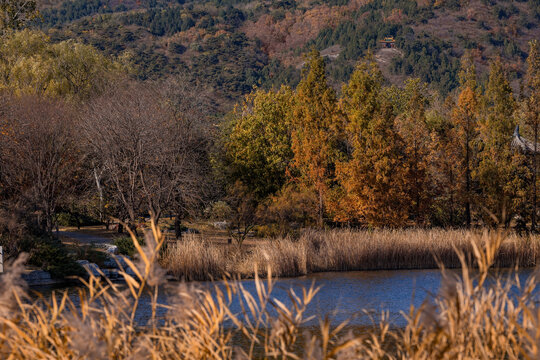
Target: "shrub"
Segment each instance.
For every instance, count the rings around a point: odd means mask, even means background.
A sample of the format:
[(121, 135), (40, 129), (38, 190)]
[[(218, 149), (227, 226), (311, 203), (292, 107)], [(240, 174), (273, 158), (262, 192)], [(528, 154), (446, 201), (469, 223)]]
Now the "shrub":
[(170, 51), (176, 54), (182, 54), (186, 51), (186, 47), (182, 44), (178, 43), (171, 43), (169, 46)]
[(76, 262), (74, 258), (68, 254), (66, 247), (57, 239), (45, 237), (29, 237), (24, 240), (24, 242), (22, 250), (29, 253), (28, 264), (38, 267), (43, 270), (50, 272), (52, 277), (61, 278), (68, 276), (80, 276), (86, 273), (82, 267), (78, 264)]
[(210, 207), (205, 211), (207, 216), (212, 219), (215, 220), (224, 220), (229, 218), (232, 212), (230, 206), (224, 201), (217, 201), (213, 203), (212, 203)]
[[(116, 238), (113, 240), (113, 244), (117, 246), (119, 254), (130, 256), (133, 256), (136, 251), (135, 245), (134, 244), (132, 240), (129, 236), (123, 236), (125, 237), (120, 237)], [(138, 237), (138, 241), (141, 246), (145, 244), (144, 239)]]
[(100, 224), (100, 221), (89, 216), (85, 214), (76, 213), (70, 212), (62, 212), (57, 215), (57, 222), (59, 226), (84, 226), (95, 225)]
[(284, 236), (290, 233), (295, 229), (299, 227), (304, 227), (312, 225), (316, 222), (317, 214), (316, 215), (317, 203), (317, 199), (314, 193), (308, 190), (299, 190), (292, 186), (287, 186), (276, 195), (270, 198), (262, 216), (264, 217), (267, 222), (276, 224), (279, 235)]
[(103, 267), (105, 263), (109, 258), (109, 256), (104, 250), (100, 249), (93, 245), (86, 246), (76, 246), (76, 256), (77, 260), (87, 260), (91, 263), (96, 263), (99, 267)]

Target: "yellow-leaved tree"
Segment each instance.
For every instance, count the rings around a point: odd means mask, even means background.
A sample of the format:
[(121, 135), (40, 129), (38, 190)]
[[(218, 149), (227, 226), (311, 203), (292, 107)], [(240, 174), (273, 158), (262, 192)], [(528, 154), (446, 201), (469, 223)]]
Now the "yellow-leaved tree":
[(232, 118), (226, 129), (224, 140), (224, 171), (232, 180), (231, 182), (239, 180), (248, 187), (250, 192), (254, 194), (257, 199), (261, 200), (279, 191), (288, 179), (286, 173), (293, 156), (291, 145), (291, 123), (290, 115), (292, 104), (293, 93), (290, 88), (283, 86), (279, 91), (269, 90), (271, 91), (257, 90), (246, 96), (243, 103), (233, 111)]
[(38, 14), (37, 7), (37, 2), (34, 0), (0, 0), (0, 35), (10, 31), (19, 29), (28, 21), (36, 18)]
[(0, 38), (0, 90), (7, 90), (18, 95), (31, 94), (68, 98), (85, 99), (99, 91), (111, 80), (128, 69), (127, 59), (111, 60), (91, 46), (69, 40), (53, 44), (43, 32), (26, 29), (21, 31), (9, 32)]

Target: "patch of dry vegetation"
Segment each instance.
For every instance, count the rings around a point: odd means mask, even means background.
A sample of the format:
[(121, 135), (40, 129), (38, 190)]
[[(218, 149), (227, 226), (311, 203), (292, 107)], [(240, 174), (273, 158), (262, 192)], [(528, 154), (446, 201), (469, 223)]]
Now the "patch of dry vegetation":
[[(142, 249), (133, 236), (139, 259), (134, 263), (128, 262), (134, 275), (123, 272), (127, 288), (91, 275), (75, 301), (65, 293), (60, 297), (42, 298), (34, 302), (28, 301), (24, 287), (19, 286), (23, 259), (13, 265), (10, 272), (0, 279), (0, 357), (12, 359), (248, 359), (254, 358), (313, 359), (448, 359), (538, 358), (537, 340), (540, 336), (540, 312), (535, 301), (536, 273), (524, 285), (516, 278), (490, 278), (490, 271), (507, 239), (502, 232), (483, 233), (462, 241), (470, 250), (478, 270), (473, 272), (464, 250), (457, 249), (455, 253), (462, 267), (461, 275), (443, 270), (443, 284), (439, 295), (419, 308), (412, 307), (406, 316), (407, 324), (403, 329), (391, 329), (383, 316), (378, 326), (370, 333), (359, 336), (353, 334), (343, 335), (346, 322), (333, 328), (327, 320), (321, 320), (319, 328), (312, 333), (304, 332), (305, 310), (317, 293), (317, 288), (304, 289), (299, 293), (289, 290), (292, 306), (288, 307), (272, 296), (274, 285), (270, 271), (268, 281), (263, 281), (256, 275), (256, 293), (249, 293), (240, 282), (226, 281), (210, 290), (202, 290), (182, 283), (167, 305), (158, 305), (157, 298), (160, 284), (164, 282), (164, 270), (156, 263), (163, 245), (163, 238), (158, 228), (152, 225), (152, 231), (146, 234), (146, 246)], [(147, 324), (136, 324), (135, 317), (141, 297), (147, 291), (151, 297), (152, 316)], [(268, 246), (277, 254), (294, 254), (292, 243), (276, 242)], [(231, 301), (239, 301), (243, 310), (234, 314), (230, 308)], [(312, 240), (318, 238), (324, 247), (325, 240), (335, 240), (328, 236), (308, 234)], [(159, 306), (168, 309), (166, 317), (158, 318)], [(342, 254), (351, 249), (344, 248)]]
[(230, 258), (226, 255), (226, 251), (225, 247), (213, 245), (206, 241), (195, 238), (187, 235), (184, 241), (175, 243), (168, 246), (165, 252), (162, 260), (162, 264), (165, 268), (173, 270), (175, 274), (181, 278), (188, 280), (207, 280), (211, 278), (218, 279), (222, 278), (227, 272), (227, 262), (224, 260)]
[[(415, 230), (391, 230), (359, 231), (353, 230), (305, 231), (299, 239), (283, 238), (264, 241), (251, 247), (239, 249), (235, 246), (224, 246), (192, 237), (170, 246), (164, 254), (162, 262), (163, 266), (179, 279), (194, 280), (203, 280), (221, 278), (229, 274), (246, 278), (254, 277), (256, 268), (262, 271), (269, 266), (277, 276), (288, 277), (317, 272), (333, 271), (413, 269), (437, 268), (441, 264), (448, 268), (460, 267), (461, 263), (455, 249), (463, 251), (468, 257), (472, 257), (471, 237), (480, 235), (462, 230)], [(505, 243), (499, 248), (494, 260), (495, 267), (535, 267), (540, 256), (540, 239), (537, 235), (524, 237), (508, 233)]]
[[(139, 260), (128, 263), (133, 275), (123, 272), (127, 288), (91, 275), (75, 301), (65, 293), (60, 297), (42, 298), (33, 302), (28, 301), (25, 288), (18, 284), (24, 258), (12, 265), (11, 271), (0, 279), (0, 356), (11, 359), (227, 359), (276, 358), (299, 359), (447, 359), (538, 358), (537, 340), (540, 336), (540, 317), (534, 292), (537, 280), (535, 274), (523, 285), (516, 279), (489, 278), (489, 271), (505, 248), (517, 240), (500, 232), (485, 233), (461, 240), (471, 253), (478, 270), (473, 273), (465, 251), (456, 247), (455, 254), (462, 268), (461, 274), (449, 273), (443, 269), (443, 285), (439, 295), (419, 308), (412, 307), (406, 317), (408, 323), (403, 329), (391, 330), (383, 315), (378, 328), (368, 335), (343, 335), (346, 322), (333, 328), (327, 320), (321, 320), (319, 329), (313, 333), (302, 332), (306, 321), (305, 310), (317, 293), (317, 288), (304, 289), (299, 293), (288, 291), (293, 305), (288, 307), (272, 296), (274, 283), (269, 269), (267, 282), (255, 276), (256, 293), (249, 293), (240, 282), (227, 281), (211, 290), (203, 290), (184, 284), (180, 285), (168, 305), (158, 304), (157, 299), (160, 284), (164, 282), (164, 271), (157, 263), (164, 241), (158, 228), (152, 225), (152, 231), (146, 233), (146, 246), (142, 249), (132, 233)], [(311, 247), (319, 241), (322, 249), (337, 238), (346, 239), (347, 232), (327, 234), (307, 233), (299, 242), (300, 247), (285, 239), (268, 245), (266, 259), (279, 255), (289, 260), (298, 258), (297, 252), (310, 241)], [(135, 317), (142, 296), (147, 291), (151, 297), (152, 316), (147, 324), (136, 324)], [(184, 254), (196, 256), (194, 243), (185, 244)], [(243, 310), (234, 314), (229, 307), (232, 301), (239, 301)], [(210, 252), (203, 257), (205, 262), (212, 263), (217, 255)], [(160, 306), (169, 310), (163, 319), (156, 315)], [(339, 256), (359, 248), (346, 245)], [(392, 232), (383, 232), (370, 235), (375, 239)], [(349, 266), (346, 261), (330, 266), (343, 267)], [(306, 259), (293, 266), (308, 266)], [(349, 240), (358, 234), (349, 232)], [(398, 244), (387, 240), (387, 246)], [(394, 235), (396, 241), (404, 238)]]

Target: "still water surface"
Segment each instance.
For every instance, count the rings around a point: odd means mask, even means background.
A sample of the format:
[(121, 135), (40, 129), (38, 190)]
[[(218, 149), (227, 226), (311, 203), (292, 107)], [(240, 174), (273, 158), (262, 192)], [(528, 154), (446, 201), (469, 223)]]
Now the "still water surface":
[[(315, 316), (310, 325), (318, 324), (318, 319), (328, 315), (335, 325), (349, 319), (352, 325), (371, 325), (371, 320), (361, 309), (371, 310), (377, 319), (382, 311), (388, 311), (391, 323), (395, 326), (403, 326), (405, 322), (400, 312), (408, 312), (410, 305), (419, 306), (424, 300), (437, 293), (441, 283), (442, 277), (439, 270), (393, 270), (391, 271), (366, 271), (321, 273), (295, 278), (280, 279), (276, 281), (273, 296), (287, 305), (291, 304), (288, 294), (288, 289), (293, 289), (297, 294), (301, 294), (302, 288), (308, 288), (313, 284), (321, 289), (307, 310), (306, 317)], [(175, 290), (178, 284), (170, 283), (162, 290), (158, 301), (163, 304), (169, 303), (170, 297), (174, 296)], [(149, 297), (143, 299), (137, 319), (140, 324), (144, 324), (150, 315)], [(254, 280), (242, 280), (243, 286), (255, 296), (256, 292)], [(533, 270), (526, 269), (519, 271), (519, 276), (522, 281), (526, 280)], [(32, 288), (46, 295), (51, 293), (52, 287)], [(215, 283), (199, 282), (196, 286), (213, 289)], [(73, 300), (77, 303), (76, 288), (67, 288)], [(232, 304), (232, 311), (239, 312), (241, 309), (237, 301)], [(506, 276), (509, 271), (503, 271), (498, 276)]]

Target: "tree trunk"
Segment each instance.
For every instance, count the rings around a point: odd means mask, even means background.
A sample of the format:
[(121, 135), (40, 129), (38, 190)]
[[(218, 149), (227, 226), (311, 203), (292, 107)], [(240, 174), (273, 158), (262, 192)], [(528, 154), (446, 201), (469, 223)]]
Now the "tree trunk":
[[(100, 180), (100, 177), (98, 176), (96, 168), (94, 166), (94, 176), (98, 192), (99, 198), (99, 219), (102, 223), (103, 219), (103, 191)], [(108, 230), (108, 226), (107, 224), (107, 228)]]
[(182, 235), (181, 216), (178, 214), (175, 218), (174, 224), (175, 236), (177, 240), (181, 240), (182, 239)]
[(537, 162), (536, 155), (537, 151), (538, 133), (538, 121), (536, 121), (534, 129), (534, 141), (533, 164), (533, 193), (532, 200), (533, 204), (532, 209), (531, 226), (531, 230), (534, 234), (536, 231), (536, 225), (537, 203)]
[(454, 178), (452, 169), (450, 169), (450, 225), (453, 226), (455, 225), (454, 214), (455, 211), (454, 206)]
[(319, 196), (318, 223), (318, 227), (321, 229), (323, 229), (324, 225), (324, 204), (323, 193), (321, 189), (319, 189)]
[(127, 225), (131, 231), (136, 235), (134, 236), (138, 236), (139, 235), (137, 229), (137, 227), (135, 221), (129, 221)]
[(466, 227), (470, 229), (471, 223), (471, 214), (470, 191), (471, 187), (470, 170), (470, 153), (469, 140), (467, 135), (466, 144), (466, 192), (465, 207), (466, 223)]

